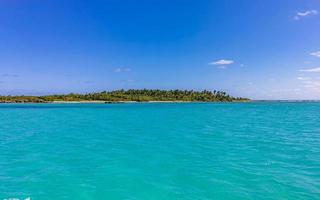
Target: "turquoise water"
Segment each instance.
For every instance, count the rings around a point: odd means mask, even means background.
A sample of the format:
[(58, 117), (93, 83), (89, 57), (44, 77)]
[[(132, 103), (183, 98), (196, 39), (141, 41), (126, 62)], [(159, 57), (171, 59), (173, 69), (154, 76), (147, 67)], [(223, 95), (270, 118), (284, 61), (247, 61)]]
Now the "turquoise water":
[(320, 199), (320, 103), (218, 103), (158, 104), (129, 104), (99, 105), (77, 104), (43, 105), (6, 104), (0, 105), (0, 200), (11, 198), (38, 200), (56, 199), (63, 200), (146, 199), (154, 200), (179, 199), (201, 200), (210, 199), (236, 200), (249, 199)]

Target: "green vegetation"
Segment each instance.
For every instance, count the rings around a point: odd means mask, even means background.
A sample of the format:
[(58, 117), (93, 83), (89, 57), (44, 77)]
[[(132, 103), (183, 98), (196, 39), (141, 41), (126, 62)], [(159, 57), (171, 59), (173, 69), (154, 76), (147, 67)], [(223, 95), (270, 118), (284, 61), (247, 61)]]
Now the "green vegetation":
[(97, 93), (79, 94), (74, 94), (74, 93), (63, 95), (32, 96), (0, 96), (0, 103), (47, 103), (59, 101), (102, 101), (109, 102), (134, 101), (138, 102), (159, 101), (175, 101), (208, 102), (222, 102), (243, 101), (247, 101), (250, 99), (237, 97), (238, 98), (232, 97), (221, 91), (211, 91), (203, 90), (205, 91), (182, 90), (147, 90), (149, 89), (135, 90), (131, 89), (129, 90), (125, 90), (105, 91)]

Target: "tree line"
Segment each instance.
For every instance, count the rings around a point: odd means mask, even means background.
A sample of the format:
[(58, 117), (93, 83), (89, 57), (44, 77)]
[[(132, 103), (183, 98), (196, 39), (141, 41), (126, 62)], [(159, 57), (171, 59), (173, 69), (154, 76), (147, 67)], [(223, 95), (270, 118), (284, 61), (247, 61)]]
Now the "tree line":
[(222, 91), (211, 91), (205, 90), (201, 91), (189, 90), (169, 90), (147, 89), (131, 89), (127, 90), (118, 90), (98, 92), (94, 93), (80, 94), (73, 93), (61, 95), (30, 96), (0, 96), (0, 103), (47, 103), (59, 101), (102, 101), (109, 102), (134, 101), (138, 102), (159, 101), (169, 101), (204, 102), (222, 102), (243, 101), (247, 101), (250, 99), (238, 97), (233, 97)]

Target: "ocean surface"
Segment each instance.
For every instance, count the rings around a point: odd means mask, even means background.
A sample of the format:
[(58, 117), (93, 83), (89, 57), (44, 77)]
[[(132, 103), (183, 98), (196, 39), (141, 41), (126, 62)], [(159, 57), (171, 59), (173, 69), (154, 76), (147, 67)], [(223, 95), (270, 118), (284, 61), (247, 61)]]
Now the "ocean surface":
[(162, 200), (173, 199), (194, 200), (219, 199), (223, 200), (268, 199), (283, 200), (320, 199), (320, 103), (299, 103), (258, 102), (254, 103), (165, 103), (111, 104), (0, 104), (0, 200), (6, 199), (57, 200)]

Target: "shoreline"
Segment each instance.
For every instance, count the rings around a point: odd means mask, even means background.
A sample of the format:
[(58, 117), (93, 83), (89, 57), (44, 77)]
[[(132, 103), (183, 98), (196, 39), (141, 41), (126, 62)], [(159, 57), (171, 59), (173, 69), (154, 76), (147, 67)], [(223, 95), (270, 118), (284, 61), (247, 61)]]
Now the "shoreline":
[(47, 103), (60, 104), (69, 104), (67, 103), (74, 104), (80, 103), (97, 104), (114, 104), (137, 103), (191, 103), (196, 101), (55, 101), (53, 102), (49, 102)]
[(0, 104), (119, 104), (138, 103), (136, 104), (143, 103), (186, 103), (244, 103), (253, 102), (251, 101), (53, 101), (51, 102), (0, 102)]
[(238, 100), (230, 101), (100, 101), (96, 100), (98, 101), (61, 101), (41, 102), (12, 102), (8, 101), (4, 102), (0, 102), (0, 106), (2, 104), (130, 104), (130, 103), (134, 104), (149, 103), (149, 104), (156, 103), (167, 103), (165, 104), (174, 103), (261, 103), (265, 102), (274, 103), (303, 103), (310, 102), (308, 103), (320, 102), (320, 100), (250, 100), (236, 101)]

